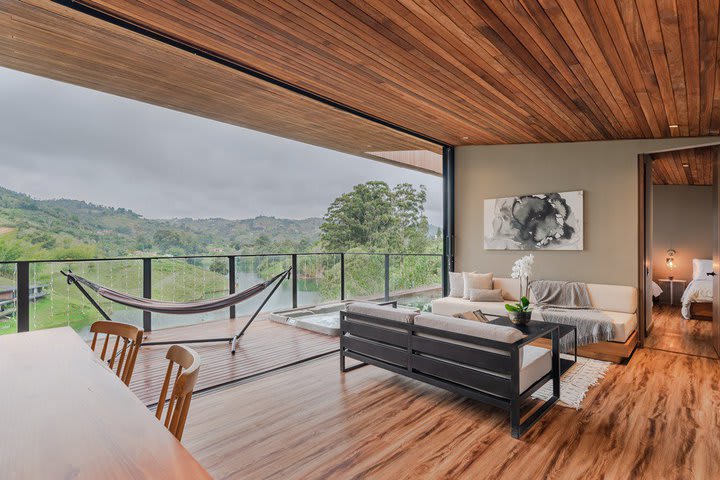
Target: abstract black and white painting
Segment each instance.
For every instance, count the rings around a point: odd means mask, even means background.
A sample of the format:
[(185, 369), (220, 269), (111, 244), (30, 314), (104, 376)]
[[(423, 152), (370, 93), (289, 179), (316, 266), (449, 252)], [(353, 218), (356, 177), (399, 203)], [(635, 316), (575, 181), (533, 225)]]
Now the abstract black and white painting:
[(583, 250), (583, 191), (535, 194), (484, 200), (484, 248), (490, 250)]

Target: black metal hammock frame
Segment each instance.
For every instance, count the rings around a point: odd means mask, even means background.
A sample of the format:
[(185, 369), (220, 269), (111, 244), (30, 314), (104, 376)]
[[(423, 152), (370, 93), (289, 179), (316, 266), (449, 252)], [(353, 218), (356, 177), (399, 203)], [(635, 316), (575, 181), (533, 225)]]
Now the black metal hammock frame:
[(275, 284), (270, 292), (240, 331), (232, 337), (184, 340), (149, 342), (141, 344), (146, 346), (185, 343), (229, 342), (231, 346), (231, 353), (235, 354), (237, 342), (256, 318), (262, 309), (280, 286), (284, 280), (288, 279), (292, 272), (292, 267), (267, 281), (255, 285), (241, 292), (234, 293), (224, 297), (185, 303), (161, 301), (136, 297), (101, 286), (69, 271), (60, 271), (67, 279), (68, 284), (74, 284), (86, 298), (99, 312), (107, 321), (113, 321), (110, 317), (88, 292), (85, 287), (89, 288), (104, 298), (119, 304), (149, 312), (169, 314), (190, 314), (205, 313), (226, 308), (251, 298)]

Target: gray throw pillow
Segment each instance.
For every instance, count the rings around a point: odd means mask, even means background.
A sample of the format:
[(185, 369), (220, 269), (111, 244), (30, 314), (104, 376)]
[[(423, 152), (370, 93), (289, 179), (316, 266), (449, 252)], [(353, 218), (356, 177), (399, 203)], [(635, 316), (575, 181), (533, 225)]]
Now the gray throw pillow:
[(469, 300), (475, 302), (502, 302), (504, 301), (501, 289), (471, 289), (470, 292)]

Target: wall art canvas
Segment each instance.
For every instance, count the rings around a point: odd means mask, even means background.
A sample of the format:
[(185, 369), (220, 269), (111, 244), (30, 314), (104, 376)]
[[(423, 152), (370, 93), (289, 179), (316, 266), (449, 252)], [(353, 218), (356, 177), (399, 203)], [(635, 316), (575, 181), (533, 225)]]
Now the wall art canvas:
[(484, 248), (488, 250), (583, 250), (583, 191), (535, 194), (484, 200)]

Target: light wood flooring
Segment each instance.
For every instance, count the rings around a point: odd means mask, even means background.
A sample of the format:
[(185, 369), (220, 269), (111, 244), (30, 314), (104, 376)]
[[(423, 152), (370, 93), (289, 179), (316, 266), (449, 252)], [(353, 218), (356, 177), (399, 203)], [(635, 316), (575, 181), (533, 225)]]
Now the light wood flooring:
[(718, 357), (712, 343), (712, 322), (703, 320), (686, 320), (681, 315), (680, 306), (656, 305), (653, 308), (653, 327), (646, 341), (646, 347), (691, 355), (703, 356), (717, 359)]
[(590, 389), (580, 411), (556, 406), (519, 441), (511, 437), (505, 412), (370, 366), (341, 375), (336, 354), (239, 385), (197, 396), (193, 401), (183, 443), (216, 479), (275, 479), (561, 479), (717, 479), (720, 471), (720, 361), (644, 348), (637, 351), (627, 365), (612, 365), (601, 384)]

